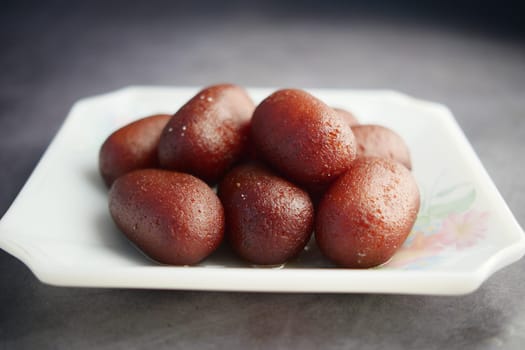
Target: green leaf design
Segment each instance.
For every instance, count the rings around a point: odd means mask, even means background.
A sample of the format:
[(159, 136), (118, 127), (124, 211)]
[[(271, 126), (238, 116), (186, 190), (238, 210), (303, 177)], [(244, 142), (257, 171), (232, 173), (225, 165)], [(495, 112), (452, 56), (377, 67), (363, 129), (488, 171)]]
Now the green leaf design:
[(457, 190), (471, 185), (468, 183), (460, 183), (440, 191), (435, 194), (436, 197), (442, 197), (447, 195)]
[(418, 215), (416, 222), (414, 226), (425, 227), (429, 225), (431, 221), (432, 218), (430, 216), (426, 215)]
[(463, 196), (447, 203), (442, 204), (438, 204), (430, 206), (428, 210), (428, 215), (434, 218), (443, 218), (451, 213), (460, 213), (466, 211), (471, 206), (474, 201), (476, 197), (476, 193), (475, 189), (472, 189)]

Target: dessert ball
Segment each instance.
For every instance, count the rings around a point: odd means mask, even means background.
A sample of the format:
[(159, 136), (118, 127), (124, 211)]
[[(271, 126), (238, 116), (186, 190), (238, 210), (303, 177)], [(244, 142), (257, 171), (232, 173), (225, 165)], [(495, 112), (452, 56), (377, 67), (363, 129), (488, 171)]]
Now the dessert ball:
[(348, 125), (352, 126), (360, 124), (359, 123), (359, 122), (355, 116), (354, 114), (347, 110), (340, 108), (334, 108), (335, 111), (346, 121)]
[(127, 237), (131, 241), (147, 255), (153, 259), (162, 263), (177, 265), (190, 265), (198, 263), (214, 251), (220, 243), (224, 234), (224, 213), (222, 205), (213, 190), (205, 183), (192, 175), (157, 169), (145, 169), (131, 172), (119, 177), (114, 183), (109, 192), (109, 209), (112, 217), (117, 226)]
[(361, 157), (354, 161), (349, 170), (331, 185), (320, 202), (316, 216), (315, 232), (317, 244), (324, 255), (340, 266), (355, 268), (366, 268), (376, 266), (387, 262), (400, 247), (412, 229), (418, 214), (420, 202), (419, 190), (412, 173), (405, 167), (396, 161), (374, 157)]
[(214, 184), (242, 156), (247, 142), (250, 118), (255, 107), (245, 90), (238, 86), (227, 84), (209, 86), (202, 90), (175, 113), (164, 129), (161, 136), (158, 149), (158, 154), (161, 167), (172, 170), (189, 173), (200, 178), (210, 184)]
[(276, 175), (261, 165), (255, 164), (245, 164), (235, 168), (224, 177), (219, 188), (219, 196), (224, 206), (226, 221), (226, 237), (235, 252), (244, 259), (254, 264), (281, 264), (294, 257), (303, 250), (311, 235), (313, 227), (313, 207), (308, 195), (304, 190)]
[(330, 183), (347, 170), (356, 156), (356, 147), (353, 133), (350, 126), (330, 107), (305, 91), (294, 89), (286, 89), (274, 92), (257, 106), (252, 119), (251, 136), (258, 155), (273, 167), (293, 181), (307, 187)]
[(386, 127), (378, 125), (357, 125), (352, 127), (357, 144), (357, 152), (358, 156), (373, 156), (391, 159), (399, 162), (410, 170), (412, 166), (408, 147), (399, 134)]
[(162, 130), (170, 119), (171, 115), (161, 114), (144, 118), (131, 123), (121, 128), (114, 132), (106, 139), (101, 148), (99, 154), (99, 171), (104, 181), (108, 187), (112, 184), (115, 179), (128, 172), (138, 169), (158, 167), (157, 152), (157, 148)]

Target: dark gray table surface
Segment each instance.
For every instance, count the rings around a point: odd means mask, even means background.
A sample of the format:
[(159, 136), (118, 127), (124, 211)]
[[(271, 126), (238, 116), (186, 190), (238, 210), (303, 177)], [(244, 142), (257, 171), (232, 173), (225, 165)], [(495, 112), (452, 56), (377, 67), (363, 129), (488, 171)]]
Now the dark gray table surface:
[[(58, 2), (49, 7), (23, 4), (0, 9), (0, 216), (8, 209), (76, 99), (136, 84), (200, 86), (225, 81), (251, 86), (268, 86), (394, 89), (422, 98), (449, 105), (481, 160), (521, 225), (525, 222), (525, 182), (523, 178), (525, 144), (525, 41), (519, 28), (498, 27), (498, 23), (471, 22), (437, 16), (389, 15), (386, 9), (379, 15), (356, 8), (345, 8), (345, 12), (329, 11), (319, 6), (314, 12), (296, 11), (290, 6), (281, 12), (252, 3), (237, 2), (225, 8), (208, 1), (190, 8), (165, 2), (130, 9), (126, 2), (96, 7), (76, 7)], [(345, 349), (354, 346), (361, 349), (521, 349), (525, 340), (524, 259), (496, 273), (472, 294), (455, 297), (384, 295), (277, 294), (59, 288), (44, 285), (17, 259), (0, 250), (0, 348), (34, 348), (47, 349), (95, 348), (276, 349)]]

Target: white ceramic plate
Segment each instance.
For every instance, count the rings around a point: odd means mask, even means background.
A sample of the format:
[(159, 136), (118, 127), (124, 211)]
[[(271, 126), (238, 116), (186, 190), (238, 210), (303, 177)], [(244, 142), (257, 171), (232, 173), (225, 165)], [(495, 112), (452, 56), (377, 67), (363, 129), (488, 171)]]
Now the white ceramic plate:
[[(43, 283), (65, 286), (298, 292), (361, 292), (427, 294), (461, 294), (473, 291), (494, 272), (522, 257), (525, 251), (524, 234), (473, 151), (448, 109), (441, 105), (423, 101), (389, 91), (311, 90), (313, 94), (331, 105), (351, 109), (362, 122), (382, 124), (395, 130), (406, 140), (412, 152), (413, 168), (422, 193), (422, 205), (416, 225), (402, 248), (387, 265), (374, 269), (358, 270), (336, 268), (323, 258), (312, 241), (297, 260), (279, 268), (249, 267), (236, 259), (224, 246), (198, 266), (186, 267), (162, 266), (148, 259), (133, 247), (114, 227), (107, 210), (107, 192), (98, 174), (98, 150), (105, 138), (117, 128), (137, 118), (159, 112), (174, 112), (199, 89), (193, 88), (131, 87), (111, 93), (82, 100), (75, 104), (64, 124), (19, 195), (0, 223), (0, 247), (24, 262)], [(250, 93), (257, 103), (274, 89), (249, 89)]]

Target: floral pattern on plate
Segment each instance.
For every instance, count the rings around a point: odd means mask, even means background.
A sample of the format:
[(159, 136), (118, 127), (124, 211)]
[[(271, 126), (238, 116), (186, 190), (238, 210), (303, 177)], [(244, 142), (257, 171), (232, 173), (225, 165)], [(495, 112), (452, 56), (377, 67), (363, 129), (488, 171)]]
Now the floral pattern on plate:
[(473, 247), (484, 238), (487, 231), (489, 216), (489, 212), (477, 210), (473, 208), (476, 197), (476, 188), (468, 183), (462, 183), (435, 192), (431, 191), (429, 199), (423, 200), (417, 220), (412, 231), (402, 247), (385, 266), (409, 269), (422, 269), (440, 262), (450, 254), (454, 252), (469, 249)]

